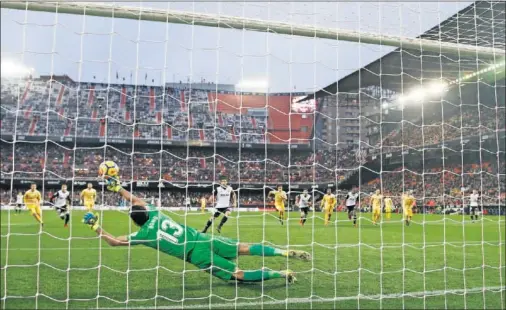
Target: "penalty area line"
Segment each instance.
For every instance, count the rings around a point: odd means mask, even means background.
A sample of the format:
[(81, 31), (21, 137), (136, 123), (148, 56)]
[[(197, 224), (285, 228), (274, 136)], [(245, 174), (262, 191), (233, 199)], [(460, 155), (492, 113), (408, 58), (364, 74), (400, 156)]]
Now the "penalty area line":
[[(395, 299), (404, 297), (411, 298), (432, 297), (453, 294), (460, 294), (479, 293), (485, 291), (490, 291), (495, 293), (499, 293), (506, 290), (506, 288), (501, 286), (495, 286), (491, 287), (478, 287), (466, 289), (437, 290), (433, 291), (424, 291), (405, 293), (401, 293), (369, 295), (346, 296), (331, 298), (289, 298), (282, 300), (270, 300), (262, 302), (261, 301), (241, 302), (216, 303), (202, 304), (198, 304), (171, 306), (149, 307), (127, 307), (130, 309), (204, 309), (215, 308), (250, 307), (266, 305), (292, 304), (299, 303), (320, 303), (337, 302), (359, 300), (368, 300)], [(101, 308), (98, 309), (121, 309), (119, 308)]]

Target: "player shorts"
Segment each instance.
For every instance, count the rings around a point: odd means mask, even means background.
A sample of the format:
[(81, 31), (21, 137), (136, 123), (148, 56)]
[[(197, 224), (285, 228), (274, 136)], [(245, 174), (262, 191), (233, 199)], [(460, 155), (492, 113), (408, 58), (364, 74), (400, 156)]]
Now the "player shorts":
[(407, 216), (412, 217), (413, 213), (411, 208), (405, 208), (404, 211), (404, 215)]
[(334, 208), (329, 206), (325, 206), (324, 209), (325, 212), (328, 213), (333, 213)]
[(94, 202), (92, 201), (84, 201), (84, 204), (85, 208), (89, 210), (93, 209), (94, 206)]
[(351, 205), (353, 206), (347, 206), (348, 212), (353, 212), (355, 208), (355, 205)]
[(381, 208), (373, 208), (373, 214), (377, 215), (375, 214), (381, 214)]
[(307, 214), (309, 211), (309, 207), (303, 207), (299, 209), (301, 210), (300, 211), (305, 214)]
[(16, 208), (22, 208), (22, 204), (18, 204), (20, 203), (16, 204)]
[(276, 204), (275, 203), (275, 208), (279, 211), (285, 211), (285, 207), (284, 205)]
[(222, 213), (223, 215), (227, 212), (230, 211), (230, 208), (228, 207), (224, 207), (226, 208), (215, 208), (214, 217), (219, 217)]
[(473, 215), (479, 214), (480, 210), (481, 209), (477, 206), (471, 206), (470, 212), (472, 216)]
[(58, 214), (62, 215), (60, 214), (65, 214), (67, 211), (67, 206), (56, 206), (55, 208), (58, 213)]
[(392, 211), (392, 209), (390, 208), (385, 208), (385, 213), (391, 213)]
[(225, 281), (230, 280), (237, 269), (237, 265), (233, 260), (237, 258), (238, 254), (238, 242), (232, 239), (216, 236), (212, 236), (204, 234), (200, 234), (199, 238), (193, 250), (192, 250), (188, 261), (199, 268), (211, 273), (212, 275)]
[(40, 215), (41, 214), (41, 210), (40, 206), (36, 205), (32, 205), (28, 204), (26, 206), (27, 208), (30, 212), (32, 214), (36, 213)]

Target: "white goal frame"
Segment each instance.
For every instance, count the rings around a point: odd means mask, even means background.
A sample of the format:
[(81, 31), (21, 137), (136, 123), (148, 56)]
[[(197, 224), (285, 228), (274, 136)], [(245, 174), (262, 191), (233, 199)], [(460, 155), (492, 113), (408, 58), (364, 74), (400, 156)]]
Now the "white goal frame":
[(319, 27), (312, 25), (299, 25), (290, 23), (248, 18), (171, 10), (148, 8), (141, 8), (129, 6), (121, 6), (113, 4), (88, 2), (10, 2), (0, 1), (1, 8), (34, 11), (115, 18), (193, 25), (211, 27), (215, 27), (281, 34), (296, 36), (346, 41), (395, 47), (417, 50), (423, 50), (429, 52), (457, 54), (461, 56), (474, 56), (482, 59), (486, 58), (496, 60), (500, 54), (504, 58), (505, 51), (500, 49), (453, 43), (417, 38), (411, 38), (367, 32), (361, 32), (331, 28)]

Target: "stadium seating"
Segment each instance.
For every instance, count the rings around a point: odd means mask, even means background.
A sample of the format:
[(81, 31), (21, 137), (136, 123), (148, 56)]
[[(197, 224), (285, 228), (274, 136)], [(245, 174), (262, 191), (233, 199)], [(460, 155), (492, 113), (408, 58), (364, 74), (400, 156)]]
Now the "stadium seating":
[[(2, 103), (0, 126), (3, 134), (54, 136), (128, 138), (182, 141), (196, 140), (212, 142), (271, 143), (304, 142), (311, 137), (313, 118), (290, 113), (290, 97), (282, 95), (247, 95), (184, 89), (125, 85), (108, 85), (97, 83), (64, 83), (35, 80), (22, 82), (2, 79), (1, 97)], [(96, 168), (105, 158), (115, 160), (121, 167), (122, 178), (132, 180), (157, 181), (161, 179), (171, 182), (197, 182), (217, 180), (219, 175), (228, 174), (232, 182), (251, 183), (334, 183), (345, 178), (362, 164), (356, 157), (356, 149), (351, 146), (335, 151), (318, 149), (314, 152), (296, 150), (287, 155), (287, 151), (244, 150), (238, 153), (236, 148), (165, 148), (160, 153), (160, 147), (134, 148), (119, 147), (67, 149), (51, 141), (47, 143), (26, 143), (4, 144), (1, 156), (2, 178), (45, 178), (85, 180), (96, 177)], [(382, 133), (385, 138), (374, 152), (398, 151), (403, 146), (417, 148), (478, 134), (494, 136), (498, 130), (505, 130), (505, 116), (488, 106), (464, 105), (450, 107), (443, 117), (420, 117), (412, 121), (404, 121), (394, 130)], [(463, 177), (444, 171), (434, 170), (429, 173), (383, 172), (382, 177), (362, 185), (361, 192), (371, 192), (382, 184), (384, 192), (397, 196), (405, 188), (412, 189), (439, 203), (459, 203), (458, 192), (461, 184), (474, 188), (487, 188), (487, 202), (492, 203), (505, 192), (504, 178), (494, 177), (505, 172), (504, 162), (485, 161), (482, 166), (487, 168), (485, 172), (478, 173), (474, 164), (445, 165), (446, 170), (467, 169)]]

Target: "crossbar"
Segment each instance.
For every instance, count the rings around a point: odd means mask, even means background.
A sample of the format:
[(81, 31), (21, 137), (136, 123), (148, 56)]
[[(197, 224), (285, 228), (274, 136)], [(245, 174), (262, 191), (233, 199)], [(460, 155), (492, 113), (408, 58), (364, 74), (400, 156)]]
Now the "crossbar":
[(1, 1), (1, 8), (81, 15), (114, 18), (193, 25), (244, 30), (288, 35), (346, 41), (397, 47), (405, 49), (418, 50), (439, 53), (446, 53), (458, 55), (493, 59), (497, 57), (504, 57), (505, 51), (501, 49), (475, 46), (417, 38), (411, 38), (374, 33), (313, 26), (309, 25), (299, 25), (282, 22), (229, 16), (149, 8), (138, 8), (130, 6), (119, 6), (115, 4), (87, 2), (9, 2)]

